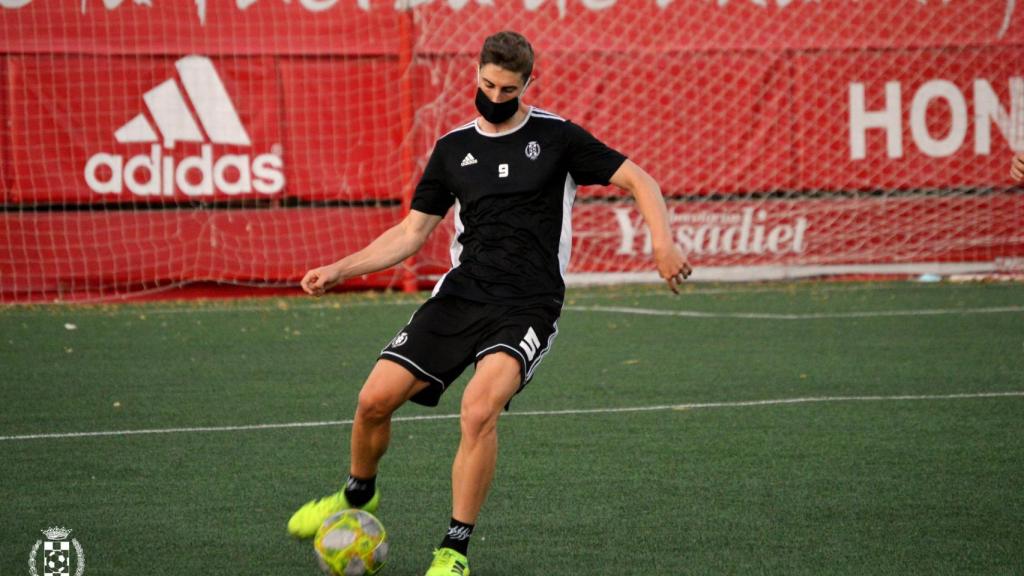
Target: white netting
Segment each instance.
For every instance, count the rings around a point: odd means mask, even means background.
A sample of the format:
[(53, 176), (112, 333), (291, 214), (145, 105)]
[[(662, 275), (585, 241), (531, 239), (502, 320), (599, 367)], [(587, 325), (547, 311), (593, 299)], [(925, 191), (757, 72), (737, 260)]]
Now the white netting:
[[(530, 0), (379, 2), (375, 0), (95, 1), (0, 0), (0, 143), (0, 198), (0, 301), (128, 296), (197, 282), (264, 287), (291, 287), (305, 269), (356, 250), (401, 217), (435, 138), (473, 116), (474, 63), (483, 37), (500, 29), (517, 29), (531, 38), (539, 56), (527, 102), (572, 119), (643, 166), (660, 182), (669, 202), (673, 231), (705, 279), (814, 275), (1019, 270), (1024, 256), (1024, 200), (1007, 179), (1009, 155), (1024, 144), (1024, 73), (1020, 70), (1022, 33), (1009, 2), (992, 1)], [(633, 205), (615, 188), (581, 189), (574, 215), (573, 280), (616, 281), (651, 278), (645, 230)], [(447, 266), (447, 228), (410, 264), (352, 285), (407, 287), (426, 284)]]

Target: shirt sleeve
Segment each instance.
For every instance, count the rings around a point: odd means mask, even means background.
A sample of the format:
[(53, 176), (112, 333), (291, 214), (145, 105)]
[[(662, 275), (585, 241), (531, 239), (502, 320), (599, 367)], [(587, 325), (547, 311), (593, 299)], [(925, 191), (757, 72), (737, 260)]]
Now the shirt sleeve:
[(619, 152), (607, 146), (584, 129), (576, 124), (567, 121), (568, 143), (567, 152), (569, 171), (576, 183), (580, 185), (607, 185), (614, 174), (627, 158)]
[(431, 154), (424, 172), (415, 190), (411, 204), (412, 209), (425, 213), (443, 217), (454, 203), (455, 197), (449, 190), (446, 183), (446, 172), (444, 168), (443, 155), (440, 144), (437, 144)]

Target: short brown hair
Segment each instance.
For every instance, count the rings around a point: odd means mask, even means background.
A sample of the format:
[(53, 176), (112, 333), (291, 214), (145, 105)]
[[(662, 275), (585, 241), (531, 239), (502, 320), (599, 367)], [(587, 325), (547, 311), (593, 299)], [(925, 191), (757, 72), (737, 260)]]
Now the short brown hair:
[(521, 74), (524, 81), (528, 80), (532, 73), (534, 61), (534, 53), (531, 45), (523, 35), (513, 31), (501, 31), (486, 38), (481, 51), (479, 66), (482, 67), (487, 64), (493, 64), (507, 70)]

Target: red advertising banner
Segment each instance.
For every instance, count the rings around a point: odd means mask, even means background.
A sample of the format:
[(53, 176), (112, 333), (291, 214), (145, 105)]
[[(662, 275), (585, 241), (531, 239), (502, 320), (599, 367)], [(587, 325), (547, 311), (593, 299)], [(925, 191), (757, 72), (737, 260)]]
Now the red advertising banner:
[[(565, 54), (548, 58), (546, 72), (539, 78), (536, 94), (530, 95), (548, 109), (578, 123), (649, 171), (668, 194), (731, 194), (753, 190), (792, 189), (795, 185), (792, 160), (793, 134), (790, 128), (791, 62), (781, 53), (760, 53), (756, 59), (743, 52), (712, 52), (695, 54), (653, 54), (643, 56), (639, 67), (636, 55), (629, 53), (607, 53), (590, 55), (588, 65), (591, 70), (636, 70), (636, 73), (606, 75), (580, 73), (578, 56)], [(583, 188), (579, 196), (622, 194), (618, 189)]]
[(354, 59), (337, 61), (316, 59), (283, 59), (278, 63), (287, 123), (283, 128), (288, 145), (286, 152), (287, 195), (308, 200), (335, 200), (358, 201), (377, 199), (400, 200), (404, 185), (401, 158), (403, 137), (400, 119), (400, 95), (398, 89), (401, 71), (393, 59)]
[[(9, 153), (14, 181), (8, 202), (24, 204), (143, 203), (165, 204), (291, 197), (316, 201), (400, 200), (404, 186), (414, 180), (438, 136), (473, 117), (474, 60), (465, 57), (434, 65), (455, 71), (444, 82), (430, 83), (430, 69), (417, 66), (416, 115), (415, 140), (403, 138), (399, 69), (391, 59), (311, 60), (303, 59), (167, 57), (123, 58), (54, 55), (8, 57), (11, 129)], [(795, 187), (789, 92), (773, 88), (790, 84), (791, 64), (779, 54), (745, 64), (743, 54), (717, 53), (688, 59), (656, 55), (649, 57), (643, 74), (606, 78), (574, 74), (572, 57), (551, 57), (548, 75), (572, 83), (572, 92), (548, 84), (542, 76), (530, 94), (531, 99), (580, 124), (651, 171), (669, 194), (719, 194)], [(654, 74), (657, 69), (692, 79), (679, 90), (663, 91)], [(595, 65), (612, 69), (629, 65), (630, 55), (599, 55)], [(716, 94), (737, 104), (729, 108), (714, 106), (703, 94)], [(609, 188), (584, 188), (580, 196), (622, 194)], [(403, 173), (403, 153), (413, 165)], [(742, 63), (750, 74), (732, 74)]]
[[(349, 0), (154, 0), (143, 2), (124, 0), (1, 0), (0, 5), (0, 52), (77, 52), (117, 54), (157, 54), (191, 52), (210, 54), (394, 54), (403, 43), (428, 53), (475, 52), (485, 34), (501, 29), (516, 29), (535, 39), (541, 52), (556, 52), (566, 47), (560, 39), (569, 37), (583, 43), (572, 50), (627, 51), (896, 48), (935, 46), (1014, 44), (1024, 40), (1024, 31), (1014, 0), (628, 0)], [(403, 33), (402, 18), (420, 26), (416, 35)], [(637, 22), (660, 22), (657, 33), (633, 25)]]
[(8, 194), (11, 184), (12, 152), (10, 142), (7, 100), (8, 90), (4, 89), (7, 85), (6, 55), (0, 55), (0, 202), (9, 203)]
[[(542, 53), (566, 50), (565, 38), (582, 38), (584, 51), (637, 52), (780, 50), (855, 49), (1008, 44), (1019, 43), (1024, 37), (1024, 25), (1014, 16), (1019, 9), (1013, 0), (541, 0), (449, 0), (445, 2), (424, 1), (416, 16), (429, 33), (417, 38), (416, 48), (428, 52), (450, 50), (454, 40), (470, 53), (491, 30), (514, 29), (538, 40), (536, 46)], [(461, 24), (469, 20), (483, 25), (469, 33)], [(646, 23), (657, 22), (653, 30)]]
[(229, 59), (215, 63), (202, 55), (179, 58), (154, 57), (117, 59), (89, 56), (10, 56), (6, 57), (9, 86), (10, 164), (15, 177), (8, 201), (22, 203), (167, 203), (281, 197), (286, 185), (279, 86), (272, 58)]
[[(296, 283), (307, 268), (328, 262), (359, 249), (401, 218), (401, 207), (340, 209), (23, 213), (0, 214), (0, 295), (4, 300), (51, 298), (79, 293), (114, 296), (131, 290), (149, 289), (202, 280), (263, 284)], [(718, 267), (787, 267), (798, 277), (801, 269), (840, 270), (842, 265), (961, 262), (977, 262), (1019, 271), (1024, 264), (1024, 195), (995, 194), (982, 196), (707, 202), (672, 202), (669, 207), (672, 231), (695, 265), (699, 280), (703, 270)], [(576, 231), (569, 274), (653, 272), (648, 234), (634, 205), (614, 203), (577, 204), (573, 217)], [(427, 247), (415, 260), (414, 269), (422, 279), (448, 269), (447, 244), (451, 236), (451, 221), (442, 223)], [(400, 267), (363, 279), (352, 280), (348, 286), (401, 286), (405, 272)]]
[(801, 138), (793, 147), (798, 180), (806, 188), (832, 190), (869, 189), (958, 188), (1009, 185), (1008, 159), (1014, 150), (1024, 150), (1024, 48), (964, 48), (957, 50), (919, 50), (875, 52), (824, 52), (801, 54), (795, 60), (794, 102), (796, 129)]
[[(5, 300), (52, 298), (79, 293), (100, 297), (203, 280), (260, 284), (297, 283), (307, 268), (324, 264), (362, 247), (401, 218), (401, 207), (282, 210), (207, 210), (9, 213), (0, 213), (0, 297)], [(394, 269), (363, 279), (354, 279), (352, 285), (399, 286), (404, 272)]]
[(185, 53), (261, 55), (299, 54), (372, 55), (397, 53), (400, 36), (397, 12), (392, 8), (364, 9), (369, 0), (150, 0), (142, 3), (137, 0), (0, 0), (0, 52), (56, 52), (102, 54), (178, 54)]
[[(562, 54), (546, 57), (543, 70), (536, 73), (523, 101), (577, 123), (651, 172), (667, 194), (725, 194), (768, 189), (792, 189), (795, 185), (792, 157), (791, 92), (792, 63), (783, 53), (765, 53), (755, 60), (742, 53), (716, 52), (704, 54), (648, 54), (641, 57), (626, 53), (590, 53), (583, 68), (577, 56)], [(411, 147), (413, 156), (423, 167), (436, 138), (478, 116), (473, 104), (476, 87), (476, 55), (432, 58), (417, 64), (413, 92), (415, 115)], [(578, 193), (580, 197), (622, 196), (623, 190), (607, 187), (583, 187)], [(636, 73), (608, 73), (628, 69)], [(310, 94), (321, 89), (310, 86)], [(368, 101), (375, 94), (367, 90)], [(389, 99), (388, 105), (400, 103)]]
[[(972, 196), (841, 199), (810, 199), (767, 201), (675, 202), (669, 204), (670, 226), (676, 239), (699, 271), (700, 267), (790, 266), (795, 268), (824, 265), (887, 263), (986, 262), (1015, 258), (1024, 264), (1024, 196), (1016, 194)], [(576, 235), (570, 272), (652, 271), (650, 237), (634, 204), (589, 204), (577, 206), (573, 222), (585, 232)]]

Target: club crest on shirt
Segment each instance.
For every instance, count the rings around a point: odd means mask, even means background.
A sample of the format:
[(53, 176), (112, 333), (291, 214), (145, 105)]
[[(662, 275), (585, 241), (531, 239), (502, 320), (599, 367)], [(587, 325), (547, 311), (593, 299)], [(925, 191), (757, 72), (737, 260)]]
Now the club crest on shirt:
[(535, 160), (539, 157), (541, 150), (539, 143), (535, 141), (530, 141), (527, 145), (525, 149), (525, 154), (531, 161)]

